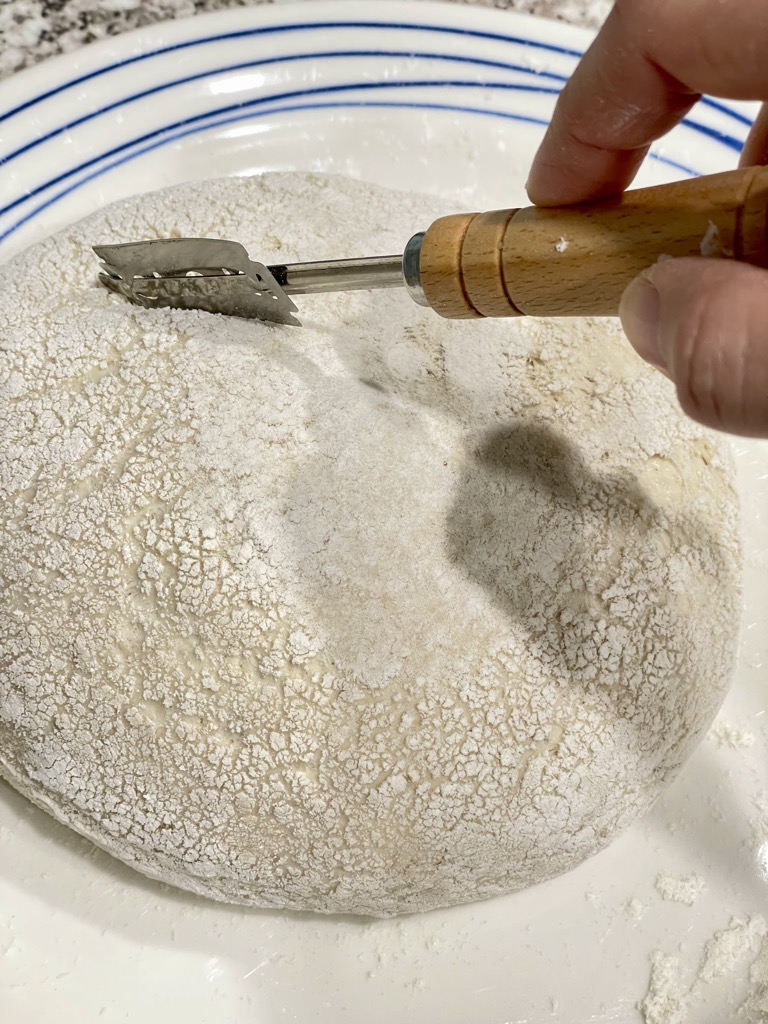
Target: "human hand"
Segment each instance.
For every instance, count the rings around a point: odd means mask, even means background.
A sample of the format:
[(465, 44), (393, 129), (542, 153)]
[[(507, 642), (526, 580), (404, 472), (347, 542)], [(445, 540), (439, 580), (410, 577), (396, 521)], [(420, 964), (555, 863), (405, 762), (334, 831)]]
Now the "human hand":
[[(679, 122), (704, 92), (725, 98), (768, 100), (768, 3), (764, 0), (619, 0), (560, 97), (551, 124), (533, 164), (527, 187), (532, 202), (546, 206), (587, 201), (620, 192), (631, 182), (651, 144)], [(675, 381), (681, 406), (691, 417), (711, 427), (747, 436), (768, 436), (768, 272), (728, 260), (689, 258), (657, 262), (630, 284), (624, 294), (619, 312), (626, 333), (637, 352)], [(768, 107), (765, 103), (740, 157), (742, 165), (768, 163)]]

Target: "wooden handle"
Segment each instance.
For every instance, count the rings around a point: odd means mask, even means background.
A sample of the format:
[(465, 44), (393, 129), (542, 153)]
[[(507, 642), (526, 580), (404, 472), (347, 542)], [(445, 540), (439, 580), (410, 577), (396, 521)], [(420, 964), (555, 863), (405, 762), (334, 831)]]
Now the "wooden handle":
[(451, 216), (439, 219), (426, 231), (420, 262), (421, 285), (434, 311), (450, 318), (517, 316), (617, 315), (622, 290), (640, 272), (662, 258), (696, 256), (730, 258), (768, 268), (768, 167), (753, 167), (664, 185), (630, 191), (610, 200), (564, 208), (530, 208)]

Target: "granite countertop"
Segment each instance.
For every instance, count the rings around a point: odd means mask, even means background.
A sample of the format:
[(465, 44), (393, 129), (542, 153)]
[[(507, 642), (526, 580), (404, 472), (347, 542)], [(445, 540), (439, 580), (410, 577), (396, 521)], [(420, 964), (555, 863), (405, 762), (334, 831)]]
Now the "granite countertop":
[[(6, 77), (47, 57), (70, 51), (90, 42), (159, 21), (206, 12), (259, 3), (281, 2), (279, 0), (0, 0), (0, 78)], [(567, 21), (596, 28), (604, 19), (612, 4), (612, 0), (451, 0), (460, 2), (513, 10)]]

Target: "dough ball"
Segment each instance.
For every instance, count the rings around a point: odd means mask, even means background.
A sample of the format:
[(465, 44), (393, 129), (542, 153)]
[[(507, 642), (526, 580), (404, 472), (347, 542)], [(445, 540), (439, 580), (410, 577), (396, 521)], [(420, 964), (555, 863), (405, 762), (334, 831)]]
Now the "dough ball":
[(679, 413), (671, 386), (634, 356), (614, 321), (447, 321), (395, 291), (300, 298), (301, 329), (187, 311), (141, 310), (98, 285), (92, 244), (170, 235), (236, 238), (264, 262), (400, 251), (408, 236), (447, 211), (445, 203), (330, 177), (279, 175), (193, 184), (119, 203), (35, 247), (0, 270), (0, 771), (22, 793), (120, 859), (153, 877), (219, 900), (266, 907), (382, 915), (441, 907), (513, 891), (566, 871), (605, 845), (646, 810), (691, 751), (719, 708), (734, 663), (740, 572), (737, 504), (727, 447)]

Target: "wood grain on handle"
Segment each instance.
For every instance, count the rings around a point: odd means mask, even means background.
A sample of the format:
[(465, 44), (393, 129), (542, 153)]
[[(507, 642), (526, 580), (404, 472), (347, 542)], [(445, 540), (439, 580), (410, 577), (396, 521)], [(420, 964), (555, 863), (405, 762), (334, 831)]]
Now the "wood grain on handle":
[(610, 200), (564, 208), (531, 208), (441, 217), (425, 234), (421, 259), (421, 282), (431, 307), (445, 317), (616, 315), (623, 289), (637, 274), (662, 258), (688, 256), (720, 256), (768, 268), (768, 167), (755, 167), (627, 192)]
[[(464, 288), (463, 247), (468, 226), (480, 215), (474, 214), (459, 214), (449, 217), (440, 218), (431, 225), (423, 241), (420, 259), (420, 277), (427, 299), (434, 310), (444, 317), (452, 319), (471, 319), (483, 316), (472, 304)], [(429, 292), (425, 286), (425, 281), (429, 283)]]

